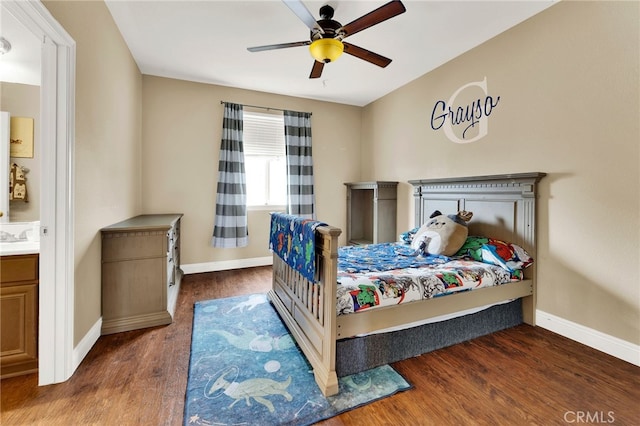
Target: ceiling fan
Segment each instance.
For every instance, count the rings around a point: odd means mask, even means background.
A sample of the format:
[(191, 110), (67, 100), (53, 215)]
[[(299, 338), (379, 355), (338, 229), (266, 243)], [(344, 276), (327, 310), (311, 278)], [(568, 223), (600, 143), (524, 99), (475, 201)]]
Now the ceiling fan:
[(310, 40), (253, 47), (247, 48), (251, 52), (255, 52), (302, 46), (309, 46), (310, 51), (315, 60), (309, 78), (320, 78), (325, 64), (336, 60), (343, 52), (384, 68), (391, 63), (391, 59), (385, 57), (347, 42), (342, 41), (347, 37), (391, 18), (405, 12), (407, 8), (398, 0), (391, 1), (343, 26), (342, 24), (332, 19), (334, 14), (334, 8), (329, 5), (325, 5), (320, 8), (321, 19), (316, 21), (301, 0), (282, 0), (310, 29)]

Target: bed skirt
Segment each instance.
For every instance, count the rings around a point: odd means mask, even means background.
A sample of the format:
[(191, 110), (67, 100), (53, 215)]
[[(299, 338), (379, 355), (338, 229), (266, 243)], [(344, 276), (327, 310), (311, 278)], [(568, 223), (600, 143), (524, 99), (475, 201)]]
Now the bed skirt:
[(337, 340), (336, 370), (339, 377), (357, 373), (381, 365), (395, 362), (472, 339), (521, 324), (523, 320), (522, 314), (521, 299), (516, 299), (511, 302), (493, 306), (482, 311), (443, 321), (424, 325), (408, 329), (354, 338)]

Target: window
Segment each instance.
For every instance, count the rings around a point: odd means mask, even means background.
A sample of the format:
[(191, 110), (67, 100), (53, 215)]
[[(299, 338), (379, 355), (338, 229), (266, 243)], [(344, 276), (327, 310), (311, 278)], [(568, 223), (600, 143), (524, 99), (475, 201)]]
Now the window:
[(245, 168), (247, 191), (247, 206), (286, 206), (287, 181), (284, 127), (284, 117), (281, 115), (243, 111), (243, 140), (245, 160)]

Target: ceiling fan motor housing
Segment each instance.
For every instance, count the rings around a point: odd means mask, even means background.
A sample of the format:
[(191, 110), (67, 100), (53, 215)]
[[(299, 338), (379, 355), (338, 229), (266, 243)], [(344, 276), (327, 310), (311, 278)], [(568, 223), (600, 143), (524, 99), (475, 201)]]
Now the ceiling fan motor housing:
[(342, 28), (342, 24), (332, 19), (334, 14), (334, 10), (330, 5), (326, 5), (320, 8), (320, 13), (321, 19), (317, 21), (318, 25), (324, 30), (324, 34), (322, 34), (318, 31), (311, 31), (311, 40), (313, 41), (322, 38), (336, 38), (336, 36), (340, 35), (339, 40), (341, 40), (344, 36), (343, 34), (339, 34), (338, 30)]
[(331, 6), (327, 4), (327, 5), (322, 6), (319, 11), (321, 18), (329, 20), (333, 18), (334, 14), (334, 8)]

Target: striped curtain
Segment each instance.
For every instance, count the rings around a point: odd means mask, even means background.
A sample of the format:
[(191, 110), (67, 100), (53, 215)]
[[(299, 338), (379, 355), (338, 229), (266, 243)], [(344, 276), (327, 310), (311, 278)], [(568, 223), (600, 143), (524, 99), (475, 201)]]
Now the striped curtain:
[(311, 125), (311, 113), (284, 111), (285, 137), (287, 169), (287, 213), (309, 219), (316, 219), (313, 175)]
[(222, 137), (219, 156), (219, 160), (215, 224), (211, 244), (214, 247), (224, 248), (243, 247), (248, 245), (248, 234), (246, 196), (246, 185), (243, 146), (243, 116), (242, 105), (225, 103), (224, 108)]

